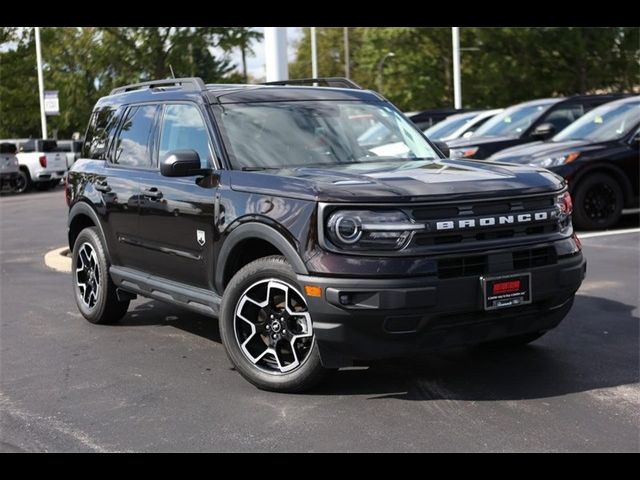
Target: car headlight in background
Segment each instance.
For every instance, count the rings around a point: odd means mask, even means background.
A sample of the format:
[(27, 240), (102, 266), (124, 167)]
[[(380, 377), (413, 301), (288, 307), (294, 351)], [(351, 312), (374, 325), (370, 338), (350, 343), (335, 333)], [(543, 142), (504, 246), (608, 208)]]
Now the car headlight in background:
[(558, 166), (569, 163), (575, 160), (579, 156), (579, 152), (572, 152), (565, 155), (555, 157), (551, 157), (536, 159), (533, 160), (528, 164), (540, 167), (547, 168)]
[(479, 147), (475, 146), (474, 147), (460, 148), (454, 148), (450, 149), (450, 158), (469, 158), (476, 154)]
[(329, 216), (326, 226), (329, 240), (336, 246), (344, 250), (398, 250), (405, 246), (412, 233), (417, 230), (422, 230), (427, 227), (423, 224), (414, 223), (401, 211), (338, 210)]

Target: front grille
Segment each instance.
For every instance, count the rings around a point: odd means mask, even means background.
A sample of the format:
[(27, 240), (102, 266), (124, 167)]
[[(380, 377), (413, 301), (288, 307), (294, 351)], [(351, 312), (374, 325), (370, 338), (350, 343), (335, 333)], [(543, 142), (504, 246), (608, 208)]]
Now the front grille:
[[(443, 279), (485, 275), (489, 273), (489, 254), (485, 255), (471, 255), (439, 258), (437, 265), (438, 278)], [(516, 250), (511, 253), (511, 264), (500, 262), (501, 270), (507, 271), (518, 270), (523, 270), (550, 265), (557, 263), (557, 255), (554, 247), (550, 246), (536, 248)], [(495, 270), (491, 273), (502, 273)]]
[[(562, 227), (558, 222), (554, 209), (556, 194), (543, 196), (506, 199), (491, 201), (460, 202), (454, 205), (436, 205), (422, 206), (405, 210), (417, 224), (421, 222), (428, 224), (428, 229), (424, 231), (419, 231), (415, 233), (408, 248), (417, 247), (428, 247), (446, 245), (465, 244), (514, 238), (549, 235), (558, 232)], [(522, 214), (534, 214), (538, 212), (549, 212), (549, 219), (528, 222), (499, 223), (501, 217), (516, 217)], [(438, 230), (437, 222), (453, 222), (456, 228)], [(458, 228), (458, 221), (469, 220), (476, 220), (475, 226)], [(480, 220), (492, 219), (496, 224), (480, 226)]]

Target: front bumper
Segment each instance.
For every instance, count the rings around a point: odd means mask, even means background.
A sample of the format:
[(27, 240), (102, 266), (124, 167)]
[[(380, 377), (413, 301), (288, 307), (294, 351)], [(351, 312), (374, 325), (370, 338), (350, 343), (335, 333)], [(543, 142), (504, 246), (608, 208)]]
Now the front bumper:
[(407, 356), (431, 349), (472, 344), (542, 330), (548, 330), (557, 326), (571, 308), (573, 296), (583, 281), (586, 270), (586, 262), (580, 251), (572, 255), (560, 258), (552, 265), (496, 273), (531, 273), (532, 304), (492, 311), (484, 311), (480, 280), (478, 275), (443, 279), (436, 276), (405, 278), (366, 279), (338, 278), (299, 275), (298, 279), (301, 285), (316, 285), (322, 287), (323, 297), (306, 297), (324, 367), (335, 368), (352, 365), (354, 361)]

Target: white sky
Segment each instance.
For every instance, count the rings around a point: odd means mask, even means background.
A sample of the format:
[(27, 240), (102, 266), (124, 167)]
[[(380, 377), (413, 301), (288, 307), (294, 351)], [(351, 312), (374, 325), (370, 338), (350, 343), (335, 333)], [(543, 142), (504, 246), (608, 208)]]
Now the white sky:
[[(257, 79), (264, 79), (266, 75), (265, 64), (265, 53), (264, 40), (258, 42), (254, 42), (253, 48), (255, 55), (247, 57), (247, 70), (250, 75)], [(294, 45), (302, 36), (302, 27), (287, 27), (288, 58), (290, 63), (295, 57), (295, 52)], [(236, 65), (239, 72), (241, 69), (241, 56), (239, 51), (235, 50), (229, 55)], [(264, 32), (264, 27), (254, 27), (256, 31)]]

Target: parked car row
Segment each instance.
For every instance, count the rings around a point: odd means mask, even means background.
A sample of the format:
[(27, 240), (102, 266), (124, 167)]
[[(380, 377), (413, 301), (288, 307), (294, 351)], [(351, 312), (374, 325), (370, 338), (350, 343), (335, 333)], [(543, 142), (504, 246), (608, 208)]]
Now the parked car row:
[(82, 145), (81, 141), (71, 140), (17, 139), (0, 140), (0, 151), (1, 181), (0, 186), (3, 191), (11, 191), (17, 193), (21, 193), (33, 188), (44, 190), (52, 188), (58, 185), (66, 172), (73, 164), (78, 157)]
[(497, 162), (528, 164), (548, 169), (568, 180), (574, 203), (574, 222), (578, 228), (587, 229), (609, 228), (618, 221), (624, 208), (639, 206), (640, 122), (640, 97), (623, 94), (585, 95), (564, 98), (535, 99), (500, 110), (465, 112), (452, 115), (423, 132), (430, 140), (446, 142), (450, 157)]

